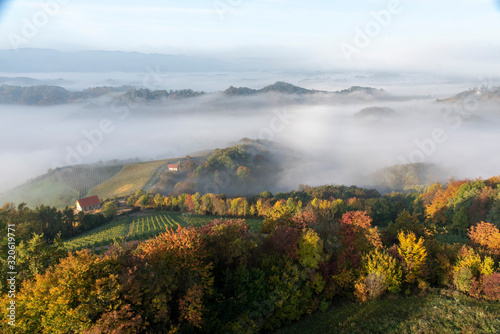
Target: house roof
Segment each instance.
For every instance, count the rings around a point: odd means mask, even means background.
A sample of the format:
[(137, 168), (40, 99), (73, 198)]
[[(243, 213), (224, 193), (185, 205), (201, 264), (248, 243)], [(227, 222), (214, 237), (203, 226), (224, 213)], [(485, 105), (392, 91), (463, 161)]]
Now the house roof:
[(167, 164), (168, 168), (179, 168), (179, 165), (177, 164), (168, 164), (168, 166)]
[(100, 204), (100, 200), (98, 196), (96, 195), (94, 196), (88, 197), (80, 199), (77, 200), (81, 207), (85, 207), (92, 206), (98, 204)]

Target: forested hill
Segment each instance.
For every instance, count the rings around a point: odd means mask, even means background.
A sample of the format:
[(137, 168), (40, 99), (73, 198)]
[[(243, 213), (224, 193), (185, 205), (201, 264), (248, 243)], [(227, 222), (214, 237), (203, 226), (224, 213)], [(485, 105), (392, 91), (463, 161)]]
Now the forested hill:
[(99, 87), (89, 88), (82, 91), (74, 92), (69, 91), (62, 87), (45, 85), (24, 87), (20, 86), (2, 85), (0, 88), (0, 104), (7, 104), (30, 105), (42, 106), (72, 103), (93, 98), (96, 98), (107, 94), (124, 92), (132, 88), (130, 86), (114, 87)]
[(239, 95), (249, 95), (266, 93), (275, 92), (273, 93), (296, 94), (304, 94), (323, 93), (327, 93), (324, 91), (311, 90), (296, 86), (289, 83), (279, 81), (271, 85), (265, 87), (261, 89), (253, 89), (246, 87), (239, 87), (237, 88), (232, 86), (225, 90), (223, 94), (232, 96)]
[[(34, 105), (39, 106), (65, 104), (79, 102), (104, 96), (109, 96), (111, 100), (115, 99), (122, 102), (126, 102), (145, 103), (159, 101), (166, 99), (177, 98), (186, 98), (208, 94), (203, 91), (196, 91), (191, 89), (171, 90), (153, 90), (128, 86), (114, 87), (110, 87), (106, 86), (89, 88), (81, 91), (69, 91), (63, 87), (50, 85), (23, 86), (9, 85), (4, 84), (0, 86), (0, 104)], [(340, 97), (353, 96), (353, 97), (368, 96), (375, 98), (383, 98), (391, 96), (385, 90), (368, 87), (355, 87), (335, 92), (312, 90), (300, 87), (284, 82), (278, 82), (259, 89), (253, 89), (245, 87), (236, 88), (232, 86), (222, 92), (223, 96), (244, 96), (271, 93), (302, 95), (309, 95), (319, 93)]]
[[(41, 203), (63, 208), (67, 205), (73, 205), (76, 199), (87, 196), (96, 195), (102, 198), (108, 198), (128, 196), (140, 190), (163, 194), (163, 195), (198, 192), (202, 194), (210, 192), (232, 195), (248, 195), (268, 190), (274, 190), (279, 179), (279, 173), (283, 170), (283, 166), (294, 158), (286, 149), (271, 142), (260, 140), (252, 140), (244, 138), (233, 146), (206, 152), (198, 155), (143, 162), (121, 163), (70, 166), (56, 169), (38, 177), (23, 185), (0, 195), (0, 202), (26, 202), (31, 208)], [(173, 171), (168, 168), (169, 164), (179, 164), (179, 170)]]
[(113, 87), (106, 86), (89, 88), (82, 91), (71, 92), (62, 87), (45, 85), (24, 87), (20, 86), (2, 85), (0, 88), (0, 104), (7, 104), (28, 105), (43, 106), (65, 104), (79, 102), (108, 95), (112, 98), (117, 98), (123, 101), (132, 101), (136, 102), (157, 101), (165, 98), (186, 97), (191, 97), (205, 94), (203, 92), (195, 92), (191, 90), (182, 90), (174, 91), (158, 90), (152, 91), (148, 89), (137, 89), (129, 86)]
[(494, 87), (488, 87), (484, 86), (479, 88), (474, 88), (460, 93), (452, 97), (445, 99), (438, 100), (438, 102), (455, 103), (463, 103), (471, 100), (472, 99), (479, 101), (500, 102), (500, 86)]
[(383, 90), (370, 87), (365, 87), (355, 86), (342, 90), (333, 92), (327, 91), (307, 89), (293, 85), (289, 83), (279, 81), (261, 89), (253, 89), (246, 87), (237, 87), (231, 86), (223, 92), (225, 95), (232, 96), (244, 96), (270, 93), (293, 94), (304, 95), (311, 94), (315, 94), (319, 93), (339, 96), (358, 95), (362, 94), (375, 97), (388, 97), (390, 94)]
[[(93, 87), (79, 91), (70, 91), (62, 87), (53, 85), (41, 85), (25, 86), (2, 84), (0, 88), (0, 104), (9, 104), (42, 106), (63, 104), (79, 102), (108, 95), (113, 100), (143, 103), (158, 101), (165, 99), (197, 97), (209, 93), (202, 91), (197, 91), (190, 89), (168, 90), (153, 90), (137, 87), (127, 86), (113, 87), (109, 86)], [(405, 100), (423, 97), (419, 96), (395, 96), (384, 90), (370, 87), (354, 86), (346, 89), (335, 91), (328, 91), (308, 89), (285, 82), (279, 81), (273, 84), (257, 89), (246, 87), (237, 87), (231, 86), (222, 92), (222, 96), (250, 96), (271, 93), (290, 95), (304, 95), (323, 94), (336, 98), (345, 98), (393, 100)], [(485, 87), (462, 92), (450, 98), (438, 100), (438, 102), (446, 102), (453, 103), (474, 97), (485, 101), (500, 102), (500, 87), (483, 88)], [(12, 78), (11, 82), (28, 82), (33, 84), (39, 81), (29, 78)], [(9, 82), (8, 78), (0, 77), (0, 83)]]

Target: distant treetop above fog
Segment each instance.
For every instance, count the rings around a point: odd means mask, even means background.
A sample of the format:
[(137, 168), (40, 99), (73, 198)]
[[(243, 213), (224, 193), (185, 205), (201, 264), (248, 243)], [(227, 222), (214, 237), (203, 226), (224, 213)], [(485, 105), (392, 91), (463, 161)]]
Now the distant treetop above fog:
[(380, 118), (385, 117), (389, 117), (395, 115), (396, 113), (393, 109), (386, 107), (369, 107), (361, 110), (353, 116), (357, 118), (374, 117)]

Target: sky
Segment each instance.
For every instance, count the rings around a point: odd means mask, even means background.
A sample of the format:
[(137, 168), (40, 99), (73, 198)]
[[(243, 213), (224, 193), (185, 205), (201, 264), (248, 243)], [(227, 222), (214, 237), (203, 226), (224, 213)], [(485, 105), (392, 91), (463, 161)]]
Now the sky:
[[(500, 72), (497, 60), (500, 49), (498, 33), (500, 29), (500, 0), (310, 0), (306, 1), (290, 0), (186, 0), (182, 1), (148, 0), (141, 1), (119, 0), (98, 1), (54, 0), (12, 0), (0, 2), (0, 50), (22, 47), (49, 48), (65, 51), (88, 50), (114, 50), (172, 54), (207, 55), (221, 58), (242, 57), (258, 57), (291, 60), (297, 65), (320, 69), (329, 68), (390, 68), (396, 66), (401, 68), (424, 69), (431, 72), (435, 71), (490, 74)], [(35, 23), (35, 31), (28, 29)]]

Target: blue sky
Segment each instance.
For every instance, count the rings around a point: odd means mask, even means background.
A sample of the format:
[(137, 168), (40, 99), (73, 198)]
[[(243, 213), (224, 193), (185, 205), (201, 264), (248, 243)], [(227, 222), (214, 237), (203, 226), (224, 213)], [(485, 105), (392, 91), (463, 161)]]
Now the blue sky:
[[(84, 50), (89, 49), (135, 51), (151, 53), (195, 54), (219, 56), (247, 56), (301, 59), (302, 64), (309, 63), (345, 66), (388, 66), (392, 64), (457, 68), (475, 64), (485, 69), (497, 64), (500, 34), (500, 0), (400, 0), (401, 11), (391, 16), (389, 24), (381, 28), (369, 44), (347, 58), (341, 46), (347, 44), (356, 47), (354, 42), (358, 29), (362, 31), (375, 20), (371, 13), (386, 10), (394, 0), (307, 0), (204, 0), (164, 1), (146, 0), (140, 1), (120, 0), (96, 1), (58, 0), (20, 1), (0, 1), (0, 49), (17, 47), (50, 48), (62, 50)], [(24, 39), (22, 29), (41, 13), (40, 3), (59, 3), (57, 13), (50, 16), (47, 23), (43, 22), (35, 35)], [(23, 38), (21, 44), (15, 36)]]

